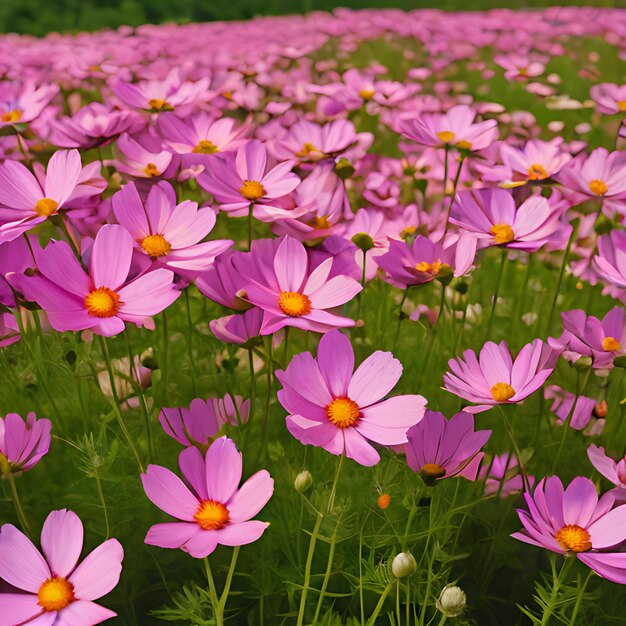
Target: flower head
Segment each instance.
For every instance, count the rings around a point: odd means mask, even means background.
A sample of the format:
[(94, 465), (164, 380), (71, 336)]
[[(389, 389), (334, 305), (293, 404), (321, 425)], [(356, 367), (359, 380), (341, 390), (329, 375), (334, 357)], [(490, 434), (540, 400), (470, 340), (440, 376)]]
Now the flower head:
[(25, 420), (16, 413), (8, 413), (4, 418), (0, 417), (0, 476), (6, 472), (16, 473), (28, 470), (38, 463), (49, 450), (51, 425), (50, 420), (44, 418), (37, 420), (34, 413), (30, 412)]

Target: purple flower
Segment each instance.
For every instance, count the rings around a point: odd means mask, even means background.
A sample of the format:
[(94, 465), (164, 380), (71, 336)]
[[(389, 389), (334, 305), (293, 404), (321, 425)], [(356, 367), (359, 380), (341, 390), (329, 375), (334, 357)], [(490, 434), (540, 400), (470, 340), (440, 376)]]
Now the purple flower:
[(37, 420), (34, 412), (30, 412), (25, 420), (16, 413), (8, 413), (4, 418), (0, 417), (0, 477), (4, 472), (16, 473), (28, 470), (35, 466), (49, 450), (51, 425), (50, 420), (44, 418)]

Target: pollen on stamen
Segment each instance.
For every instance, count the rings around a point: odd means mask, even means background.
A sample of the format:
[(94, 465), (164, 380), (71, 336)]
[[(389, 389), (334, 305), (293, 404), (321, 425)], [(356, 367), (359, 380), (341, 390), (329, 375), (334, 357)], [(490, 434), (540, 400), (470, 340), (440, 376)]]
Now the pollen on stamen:
[(242, 185), (239, 191), (242, 196), (248, 200), (253, 201), (258, 199), (264, 196), (266, 192), (260, 182), (248, 180), (244, 180)]
[(548, 177), (548, 173), (546, 169), (540, 164), (534, 163), (529, 167), (527, 172), (529, 180), (544, 180)]
[(359, 408), (356, 402), (347, 397), (345, 398), (336, 398), (325, 407), (326, 414), (330, 422), (342, 429), (347, 428), (354, 425), (360, 416)]
[(613, 337), (608, 336), (603, 339), (602, 343), (602, 347), (604, 351), (610, 352), (614, 352), (620, 349), (622, 344)]
[(507, 224), (494, 224), (489, 231), (489, 232), (493, 237), (494, 242), (498, 244), (504, 244), (509, 243), (515, 239), (515, 235), (513, 230), (511, 226)]
[(7, 123), (12, 123), (19, 122), (22, 117), (22, 111), (15, 109), (14, 110), (8, 111), (2, 114), (0, 117), (1, 121)]
[(556, 540), (563, 549), (569, 552), (579, 553), (590, 550), (592, 546), (590, 535), (587, 530), (575, 524), (565, 526), (558, 531), (555, 536)]
[(167, 255), (172, 249), (171, 245), (162, 234), (155, 234), (146, 236), (141, 242), (141, 246), (148, 255), (152, 257), (159, 257)]
[(279, 307), (284, 314), (293, 317), (300, 317), (311, 312), (311, 303), (309, 298), (304, 294), (298, 292), (286, 291), (280, 293), (278, 301)]
[(434, 276), (438, 274), (441, 269), (443, 265), (440, 260), (437, 260), (431, 263), (423, 261), (415, 265), (415, 269), (420, 272), (429, 274)]
[(497, 382), (491, 387), (490, 392), (494, 401), (499, 402), (506, 402), (514, 396), (516, 392), (510, 384), (503, 382)]
[(437, 133), (437, 135), (438, 139), (442, 142), (447, 144), (451, 143), (454, 139), (456, 134), (450, 131), (441, 131)]
[(156, 177), (160, 175), (160, 173), (156, 165), (155, 164), (150, 162), (146, 166), (143, 170), (144, 174), (149, 178)]
[(602, 196), (606, 194), (608, 190), (607, 184), (603, 181), (598, 179), (593, 179), (595, 180), (590, 181), (589, 186), (590, 191), (596, 195)]
[(163, 99), (153, 98), (148, 101), (149, 109), (156, 112), (169, 111), (173, 111), (174, 107), (170, 105), (167, 101)]
[(74, 591), (74, 586), (64, 578), (60, 577), (52, 577), (45, 580), (38, 590), (37, 598), (38, 600), (37, 604), (43, 608), (45, 612), (59, 611), (65, 608), (75, 600)]
[(193, 150), (194, 153), (205, 154), (214, 154), (220, 151), (218, 148), (212, 141), (205, 139), (199, 141), (195, 148)]
[(217, 530), (223, 527), (229, 521), (230, 517), (228, 508), (223, 503), (208, 499), (201, 502), (196, 513), (193, 517), (203, 530)]
[(85, 298), (84, 304), (88, 314), (95, 317), (106, 318), (116, 315), (120, 307), (120, 296), (114, 291), (106, 287), (100, 287), (90, 292)]
[(58, 202), (50, 198), (44, 197), (36, 202), (34, 209), (37, 214), (44, 217), (47, 217), (53, 214), (57, 211), (59, 205)]
[(309, 142), (305, 142), (301, 150), (295, 153), (295, 156), (299, 158), (305, 158), (313, 160), (318, 160), (326, 156), (322, 152), (311, 143)]

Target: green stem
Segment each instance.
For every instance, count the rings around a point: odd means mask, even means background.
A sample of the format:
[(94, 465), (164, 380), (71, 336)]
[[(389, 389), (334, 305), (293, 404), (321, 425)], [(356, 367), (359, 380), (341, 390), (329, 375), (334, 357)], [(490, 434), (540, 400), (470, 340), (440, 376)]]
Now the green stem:
[(226, 604), (230, 590), (237, 562), (240, 546), (234, 546), (233, 552), (223, 591), (218, 603), (221, 621), (218, 621), (218, 626), (223, 623), (223, 617)]
[(9, 484), (14, 504), (19, 522), (27, 536), (32, 539), (33, 536), (26, 516), (21, 504), (14, 478), (10, 470), (4, 472)]
[(587, 585), (590, 579), (593, 574), (593, 570), (589, 570), (588, 574), (582, 586), (578, 590), (576, 602), (570, 619), (569, 626), (575, 626), (576, 619), (582, 602)]
[(396, 579), (392, 578), (389, 582), (381, 595), (377, 604), (373, 612), (367, 622), (367, 626), (373, 626), (383, 606), (386, 599), (394, 584), (399, 584)]
[(253, 213), (254, 203), (251, 202), (249, 206), (248, 215), (248, 237), (247, 246), (248, 252), (251, 248), (252, 234)]
[(486, 339), (489, 339), (490, 337), (492, 325), (495, 318), (495, 312), (496, 308), (502, 280), (504, 272), (504, 269), (508, 251), (507, 252), (507, 248), (502, 248), (501, 255), (501, 259), (495, 291), (493, 297), (490, 316), (486, 334)]
[(420, 386), (424, 375), (427, 370), (430, 360), (437, 332), (437, 328), (440, 320), (443, 317), (445, 304), (445, 299), (446, 287), (443, 283), (441, 286), (441, 298), (437, 317), (433, 325), (430, 330), (428, 338), (428, 343), (424, 360), (418, 379), (418, 389)]
[(94, 476), (96, 483), (97, 490), (99, 499), (101, 503), (103, 510), (106, 532), (106, 538), (108, 541), (110, 534), (110, 527), (109, 523), (108, 510), (106, 505), (99, 475), (97, 471), (94, 471)]
[(249, 421), (252, 421), (254, 410), (256, 398), (256, 376), (254, 370), (253, 356), (253, 352), (250, 348), (248, 351), (248, 360), (250, 380), (250, 404)]
[(361, 285), (363, 289), (359, 292), (358, 296), (357, 313), (357, 318), (360, 319), (362, 307), (362, 303), (365, 283), (366, 277), (366, 261), (367, 259), (366, 254), (367, 254), (365, 250), (362, 250), (362, 264)]
[(213, 610), (216, 622), (216, 626), (223, 626), (223, 616), (220, 615), (220, 600), (218, 597), (214, 580), (208, 557), (204, 557), (203, 560), (206, 574), (209, 590), (209, 596)]
[(578, 226), (577, 224), (572, 228), (572, 232), (566, 246), (564, 253), (562, 262), (559, 273), (555, 290), (552, 301), (550, 312), (548, 318), (546, 332), (549, 332), (551, 327), (556, 308), (557, 301), (558, 297), (569, 258), (570, 250), (577, 233)]
[(195, 398), (195, 384), (196, 370), (195, 361), (193, 353), (193, 327), (191, 313), (190, 300), (189, 291), (190, 287), (188, 287), (184, 290), (185, 294), (186, 311), (187, 321), (187, 336), (188, 352), (190, 363), (192, 392)]
[(456, 193), (464, 161), (465, 161), (465, 155), (461, 155), (459, 162), (459, 165), (454, 179), (452, 195), (451, 194), (446, 213), (446, 223), (445, 232), (446, 234), (449, 226), (449, 218), (452, 206)]
[(523, 465), (521, 452), (513, 433), (512, 428), (505, 411), (502, 405), (498, 405), (503, 417), (503, 421), (508, 435), (511, 441), (518, 460), (518, 464), (525, 491), (530, 492), (530, 487)]
[(567, 570), (572, 559), (567, 557), (566, 556), (562, 566), (558, 574), (556, 573), (555, 560), (556, 558), (554, 554), (551, 554), (552, 584), (552, 589), (549, 598), (544, 607), (542, 617), (541, 626), (547, 626), (551, 618), (558, 603), (559, 598), (558, 597), (562, 584), (562, 580)]
[(403, 307), (408, 295), (409, 285), (405, 289), (400, 303), (398, 315), (395, 335), (392, 349), (395, 349), (399, 336), (401, 322), (403, 318)]

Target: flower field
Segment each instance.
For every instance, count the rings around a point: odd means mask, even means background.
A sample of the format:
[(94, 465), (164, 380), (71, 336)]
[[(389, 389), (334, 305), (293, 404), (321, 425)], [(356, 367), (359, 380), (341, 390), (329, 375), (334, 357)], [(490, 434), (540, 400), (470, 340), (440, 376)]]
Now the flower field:
[(151, 26), (38, 38), (0, 35), (0, 626), (89, 626), (105, 622), (136, 626), (168, 623), (199, 626), (470, 626), (623, 625), (626, 596), (626, 316), (626, 9), (552, 8), (540, 11), (453, 13), (437, 11), (349, 10), (238, 22)]

